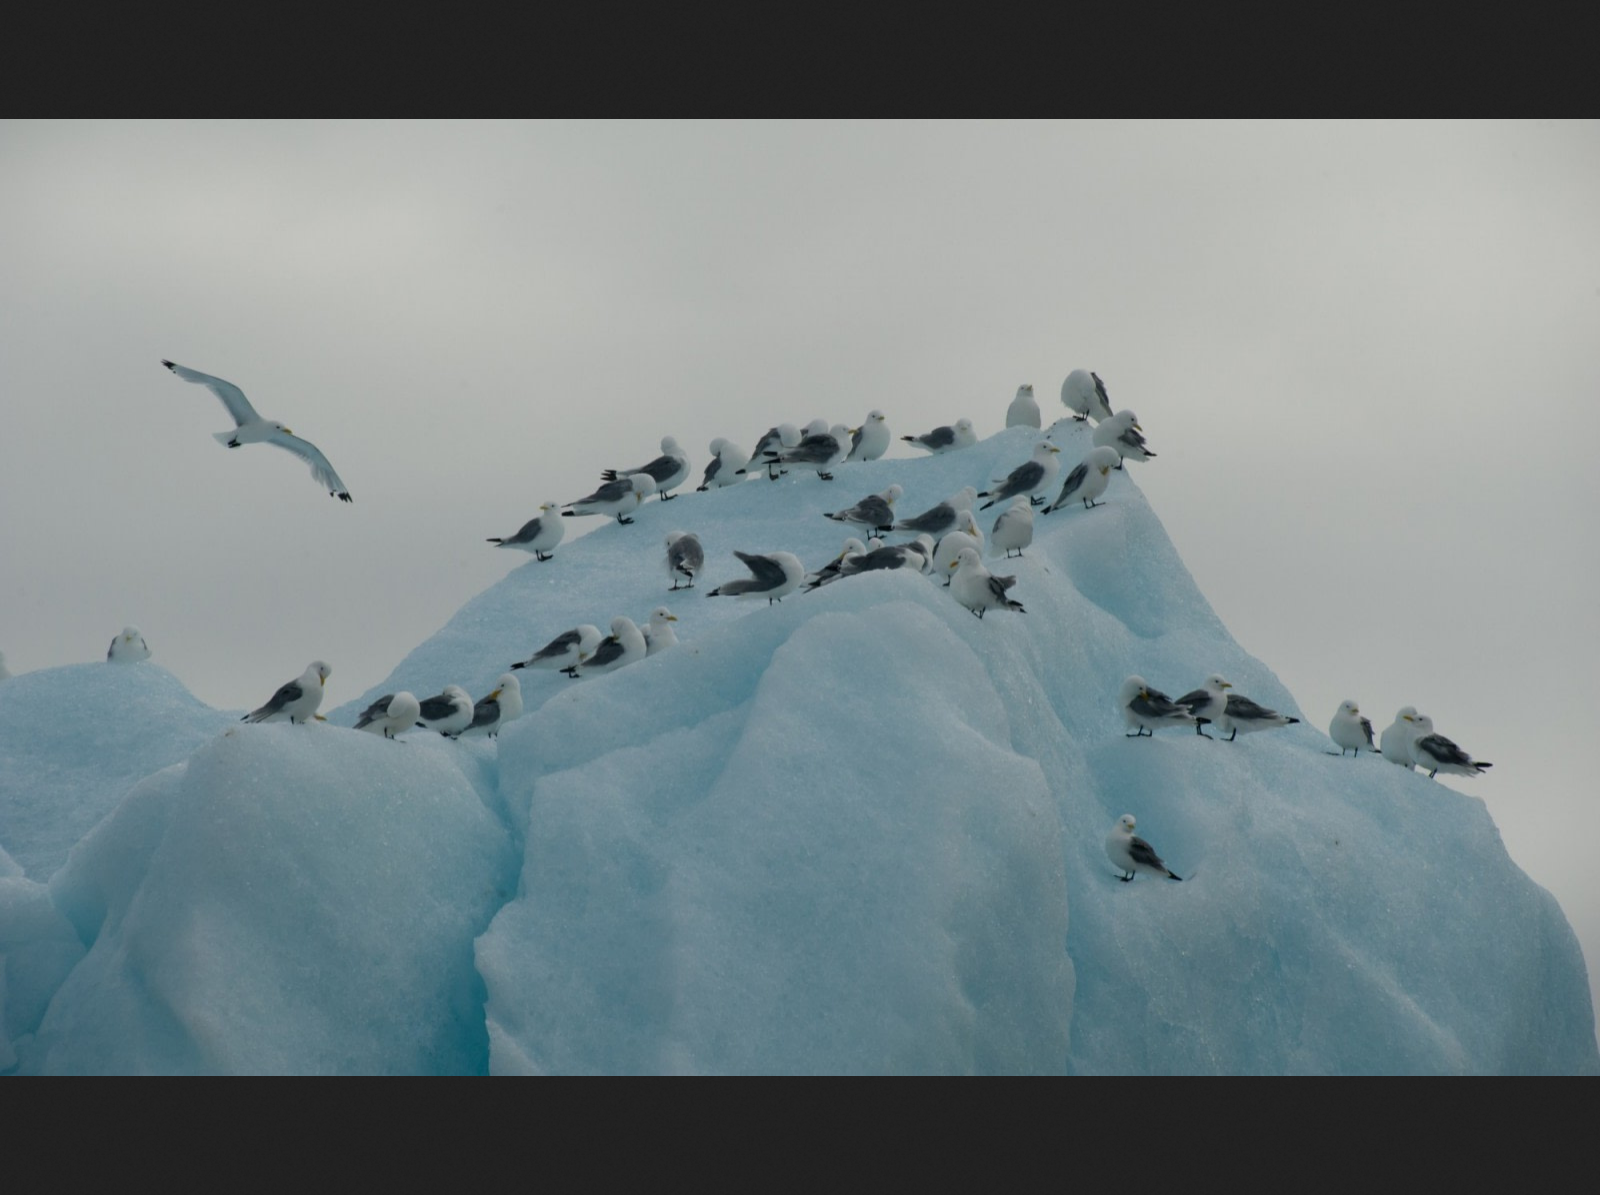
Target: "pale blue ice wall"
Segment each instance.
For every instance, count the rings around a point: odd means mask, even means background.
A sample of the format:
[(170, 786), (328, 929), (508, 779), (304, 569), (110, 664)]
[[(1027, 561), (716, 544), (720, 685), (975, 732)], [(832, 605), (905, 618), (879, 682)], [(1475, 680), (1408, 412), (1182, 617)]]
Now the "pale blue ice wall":
[[(1240, 650), (1211, 611), (1130, 477), (1117, 474), (1102, 509), (1043, 515), (1026, 558), (1003, 563), (1029, 613), (974, 619), (929, 578), (859, 577), (772, 607), (703, 596), (742, 569), (731, 550), (792, 550), (814, 568), (836, 553), (848, 530), (820, 516), (899, 481), (908, 515), (1023, 462), (1038, 431), (1013, 428), (948, 457), (843, 465), (831, 484), (805, 474), (645, 506), (632, 527), (604, 526), (476, 596), (386, 679), (318, 725), (179, 729), (144, 723), (157, 774), (134, 786), (121, 751), (86, 752), (47, 711), (88, 691), (77, 670), (55, 669), (0, 683), (0, 761), (16, 760), (19, 718), (32, 728), (26, 761), (1, 772), (0, 825), (30, 827), (0, 844), (16, 862), (45, 857), (55, 822), (7, 810), (67, 755), (103, 776), (71, 860), (53, 878), (0, 873), (0, 951), (7, 951), (6, 1027), (17, 1071), (1405, 1073), (1600, 1072), (1583, 960), (1559, 908), (1509, 860), (1480, 801), (1377, 760), (1331, 757), (1319, 710), (1303, 725), (1217, 744), (1182, 732), (1125, 740), (1113, 697), (1131, 671), (1176, 694), (1218, 670), (1259, 701), (1300, 713), (1270, 671)], [(581, 681), (523, 671), (527, 715), (494, 742), (384, 741), (342, 730), (370, 697), (404, 686), (424, 697), (454, 681), (481, 696), (510, 663), (574, 624), (645, 615), (663, 601), (679, 615), (679, 648), (615, 674)], [(1101, 843), (1118, 814), (1129, 811), (1186, 882), (1116, 882)], [(696, 590), (669, 595), (662, 540), (674, 528), (700, 533), (707, 575)], [(1057, 426), (1067, 468), (1089, 449), (1085, 427)]]

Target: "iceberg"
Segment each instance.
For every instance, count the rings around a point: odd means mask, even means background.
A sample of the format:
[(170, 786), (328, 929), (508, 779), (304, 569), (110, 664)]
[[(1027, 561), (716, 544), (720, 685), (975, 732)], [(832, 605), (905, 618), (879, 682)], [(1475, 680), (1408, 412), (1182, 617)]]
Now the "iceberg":
[[(1088, 427), (1065, 420), (1046, 430), (1018, 426), (941, 456), (843, 463), (830, 483), (807, 471), (642, 505), (630, 526), (609, 523), (511, 571), (405, 656), (382, 682), (308, 726), (246, 725), (197, 701), (158, 666), (52, 668), (0, 682), (0, 1070), (11, 1073), (790, 1074), (1600, 1074), (1585, 961), (1558, 903), (1512, 862), (1482, 801), (1371, 756), (1342, 759), (1266, 666), (1239, 648), (1192, 580), (1128, 469), (1114, 474), (1101, 507), (1036, 515), (1034, 542), (1020, 559), (985, 558), (1027, 610), (974, 617), (934, 578), (906, 570), (854, 576), (779, 602), (704, 600), (719, 581), (745, 574), (733, 552), (792, 551), (814, 570), (838, 554), (846, 530), (822, 516), (898, 482), (908, 513), (1005, 476), (1048, 434), (1068, 468), (1092, 448)], [(349, 728), (381, 693), (487, 692), (507, 667), (567, 628), (625, 615), (640, 623), (663, 602), (678, 616), (675, 647), (590, 679), (523, 670), (524, 714), (489, 741), (412, 731), (393, 743)], [(1182, 693), (1213, 672), (1302, 723), (1221, 743), (1179, 729), (1127, 739), (1115, 696), (1129, 673)], [(1129, 812), (1184, 882), (1119, 881), (1103, 841), (1119, 815)], [(671, 531), (697, 532), (707, 561), (695, 588), (668, 593), (664, 540)]]

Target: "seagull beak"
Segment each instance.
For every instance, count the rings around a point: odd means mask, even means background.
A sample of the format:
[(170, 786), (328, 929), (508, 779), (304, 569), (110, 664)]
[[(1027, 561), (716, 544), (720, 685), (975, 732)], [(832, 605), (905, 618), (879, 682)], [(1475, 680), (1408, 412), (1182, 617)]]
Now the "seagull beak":
[(292, 435), (294, 434), (290, 428), (284, 426), (283, 430), (285, 434)]
[(959, 560), (948, 563), (950, 564), (947, 566), (951, 569), (957, 568), (959, 564)]
[(489, 694), (489, 699), (496, 700), (502, 693), (503, 689), (497, 688)]
[(678, 621), (677, 617), (672, 615), (667, 615), (667, 621)]

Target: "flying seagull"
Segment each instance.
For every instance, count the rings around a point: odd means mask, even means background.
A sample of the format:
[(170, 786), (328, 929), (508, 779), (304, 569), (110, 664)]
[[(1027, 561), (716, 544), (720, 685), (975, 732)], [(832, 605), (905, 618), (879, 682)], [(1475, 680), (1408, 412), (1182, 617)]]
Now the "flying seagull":
[(204, 385), (219, 398), (237, 425), (232, 432), (215, 433), (215, 438), (227, 447), (236, 448), (252, 443), (267, 443), (289, 451), (309, 464), (313, 477), (343, 502), (352, 502), (350, 493), (325, 456), (313, 443), (295, 436), (281, 423), (261, 418), (242, 391), (234, 384), (220, 378), (178, 365), (164, 358), (161, 363), (183, 380)]

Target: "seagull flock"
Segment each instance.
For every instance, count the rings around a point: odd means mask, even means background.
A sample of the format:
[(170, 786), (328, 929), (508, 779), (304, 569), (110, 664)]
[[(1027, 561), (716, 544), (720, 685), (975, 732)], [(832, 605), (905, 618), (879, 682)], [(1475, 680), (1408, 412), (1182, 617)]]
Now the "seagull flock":
[[(793, 552), (733, 552), (747, 571), (706, 591), (707, 597), (764, 598), (769, 605), (869, 571), (906, 569), (941, 577), (955, 601), (981, 620), (989, 610), (1026, 613), (1021, 601), (1011, 596), (1017, 577), (996, 575), (981, 563), (985, 552), (1018, 558), (1033, 541), (1035, 507), (1046, 515), (1073, 504), (1096, 509), (1114, 471), (1155, 457), (1132, 410), (1113, 411), (1104, 382), (1092, 371), (1075, 369), (1063, 381), (1059, 397), (1074, 421), (1095, 421), (1091, 451), (1067, 473), (1053, 499), (1061, 448), (1047, 438), (1036, 442), (1029, 458), (981, 491), (971, 484), (917, 515), (898, 517), (894, 507), (905, 491), (898, 483), (824, 516), (857, 530), (833, 559), (811, 572)], [(453, 740), (476, 734), (492, 737), (524, 712), (518, 670), (553, 670), (573, 679), (615, 671), (676, 645), (675, 614), (659, 605), (642, 627), (621, 614), (610, 620), (608, 634), (589, 623), (565, 630), (502, 674), (491, 692), (476, 701), (456, 683), (423, 700), (405, 690), (381, 696), (362, 712), (354, 727), (392, 740), (413, 729), (427, 729)], [(802, 427), (779, 423), (760, 436), (749, 454), (727, 438), (715, 438), (697, 492), (739, 484), (763, 472), (773, 481), (795, 467), (830, 482), (842, 462), (879, 460), (894, 442), (882, 410), (872, 410), (855, 429), (817, 419)], [(658, 456), (632, 469), (604, 469), (594, 492), (566, 504), (548, 501), (514, 534), (485, 541), (551, 561), (564, 537), (564, 518), (603, 515), (625, 526), (646, 500), (670, 501), (691, 476), (690, 461), (674, 437), (665, 436)], [(1116, 700), (1131, 738), (1153, 738), (1159, 730), (1192, 728), (1198, 737), (1233, 742), (1240, 735), (1300, 722), (1232, 691), (1232, 683), (1213, 673), (1201, 686), (1174, 700), (1136, 674), (1125, 679)], [(1405, 705), (1379, 737), (1354, 700), (1345, 700), (1334, 714), (1328, 733), (1340, 756), (1374, 754), (1409, 770), (1474, 776), (1491, 767), (1434, 730), (1433, 718)], [(349, 504), (352, 495), (321, 450), (282, 424), (261, 418), (238, 385), (163, 358), (161, 364), (184, 381), (204, 385), (221, 401), (236, 426), (214, 437), (228, 448), (268, 443), (299, 456), (329, 494)], [(331, 667), (316, 659), (241, 721), (302, 723), (316, 719)], [(1136, 818), (1124, 813), (1106, 836), (1105, 849), (1124, 883), (1140, 874), (1180, 880), (1147, 841), (1135, 834)], [(664, 565), (673, 591), (694, 588), (706, 565), (698, 535), (676, 529), (665, 538)], [(934, 456), (960, 450), (978, 443), (971, 418), (899, 439)], [(110, 642), (106, 661), (126, 665), (150, 659), (151, 651), (138, 628), (130, 626)], [(1032, 384), (1020, 386), (1006, 413), (1006, 426), (1043, 427)], [(973, 510), (1000, 508), (986, 535)], [(883, 537), (899, 532), (913, 536), (905, 543), (887, 544)], [(0, 681), (10, 675), (0, 654)]]

